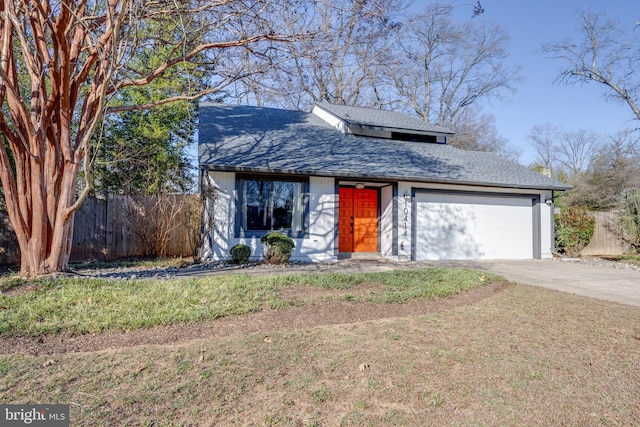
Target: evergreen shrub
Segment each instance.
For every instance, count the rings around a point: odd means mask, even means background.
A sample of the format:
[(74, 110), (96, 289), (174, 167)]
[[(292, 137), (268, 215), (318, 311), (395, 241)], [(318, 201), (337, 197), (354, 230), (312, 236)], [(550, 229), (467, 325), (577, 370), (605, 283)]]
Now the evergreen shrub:
[(244, 264), (249, 262), (250, 254), (251, 256), (251, 251), (250, 247), (244, 244), (237, 244), (231, 248), (230, 252), (231, 256), (231, 261), (236, 264)]
[(266, 247), (264, 258), (266, 263), (275, 264), (282, 264), (287, 263), (291, 256), (295, 244), (291, 238), (279, 232), (271, 232), (261, 237), (261, 241)]

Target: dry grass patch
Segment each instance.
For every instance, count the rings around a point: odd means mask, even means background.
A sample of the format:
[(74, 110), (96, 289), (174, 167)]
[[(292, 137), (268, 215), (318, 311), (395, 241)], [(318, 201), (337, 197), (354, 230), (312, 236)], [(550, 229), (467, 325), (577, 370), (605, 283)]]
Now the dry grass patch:
[(384, 293), (384, 285), (376, 282), (364, 282), (352, 286), (347, 289), (333, 288), (324, 288), (310, 285), (296, 286), (291, 286), (280, 290), (280, 294), (287, 300), (295, 304), (303, 304), (318, 301), (326, 301), (326, 302), (339, 300), (352, 301), (370, 301), (374, 300)]
[(33, 357), (20, 355), (0, 356), (0, 402), (38, 402), (71, 403), (72, 425), (156, 425), (356, 426), (425, 425), (635, 425), (640, 416), (640, 309), (526, 286), (514, 285), (475, 304), (429, 314), (286, 331), (267, 332), (200, 339), (174, 345), (140, 346), (115, 350)]

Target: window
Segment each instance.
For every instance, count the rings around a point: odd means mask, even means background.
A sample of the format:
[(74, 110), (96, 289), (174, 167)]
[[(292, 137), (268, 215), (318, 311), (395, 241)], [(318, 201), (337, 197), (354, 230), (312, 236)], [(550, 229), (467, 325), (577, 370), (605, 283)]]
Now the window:
[(297, 181), (282, 181), (262, 179), (242, 179), (242, 194), (241, 219), (242, 229), (246, 231), (280, 231), (294, 236), (303, 231), (303, 182)]

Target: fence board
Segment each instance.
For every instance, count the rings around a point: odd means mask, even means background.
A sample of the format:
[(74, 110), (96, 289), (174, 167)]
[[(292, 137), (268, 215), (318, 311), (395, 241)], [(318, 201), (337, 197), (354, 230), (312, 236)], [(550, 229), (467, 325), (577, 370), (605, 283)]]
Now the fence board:
[(106, 232), (107, 210), (107, 200), (96, 198), (87, 198), (79, 209), (75, 214), (74, 225), (73, 245), (71, 255), (71, 260), (106, 259)]
[(581, 252), (581, 256), (610, 256), (621, 255), (629, 251), (630, 247), (622, 241), (614, 231), (618, 220), (618, 216), (616, 212), (594, 212), (595, 224), (594, 234), (590, 242)]
[[(106, 197), (92, 198), (87, 198), (75, 214), (73, 244), (71, 254), (71, 261), (80, 261), (99, 260), (104, 261), (130, 257), (144, 257), (145, 247), (131, 227), (132, 221), (131, 215), (135, 212), (142, 217), (142, 227), (147, 213), (140, 210), (136, 210), (131, 198), (124, 196), (107, 195)], [(188, 257), (194, 255), (187, 225), (189, 212), (186, 208), (179, 211), (173, 221), (167, 249), (168, 255), (178, 257)], [(18, 245), (6, 212), (0, 210), (0, 265), (14, 265), (20, 262), (20, 254)], [(181, 203), (195, 203), (198, 199), (198, 195), (175, 196), (173, 200), (179, 208)]]

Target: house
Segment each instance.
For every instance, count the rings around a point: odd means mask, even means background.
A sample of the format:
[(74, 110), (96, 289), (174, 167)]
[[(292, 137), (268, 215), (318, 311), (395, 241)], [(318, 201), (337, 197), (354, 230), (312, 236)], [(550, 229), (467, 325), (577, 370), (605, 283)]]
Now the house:
[(361, 253), (370, 253), (394, 260), (528, 259), (551, 257), (553, 244), (553, 190), (568, 190), (567, 185), (489, 153), (461, 150), (446, 144), (452, 132), (400, 113), (366, 108), (319, 103), (309, 112), (202, 102), (199, 115), (199, 162), (203, 189), (208, 195), (205, 222), (208, 226), (203, 253), (204, 259), (228, 259), (231, 247), (240, 242), (252, 247), (252, 256), (261, 257), (260, 237), (271, 230), (278, 230), (290, 236), (296, 244), (291, 260), (328, 261)]

